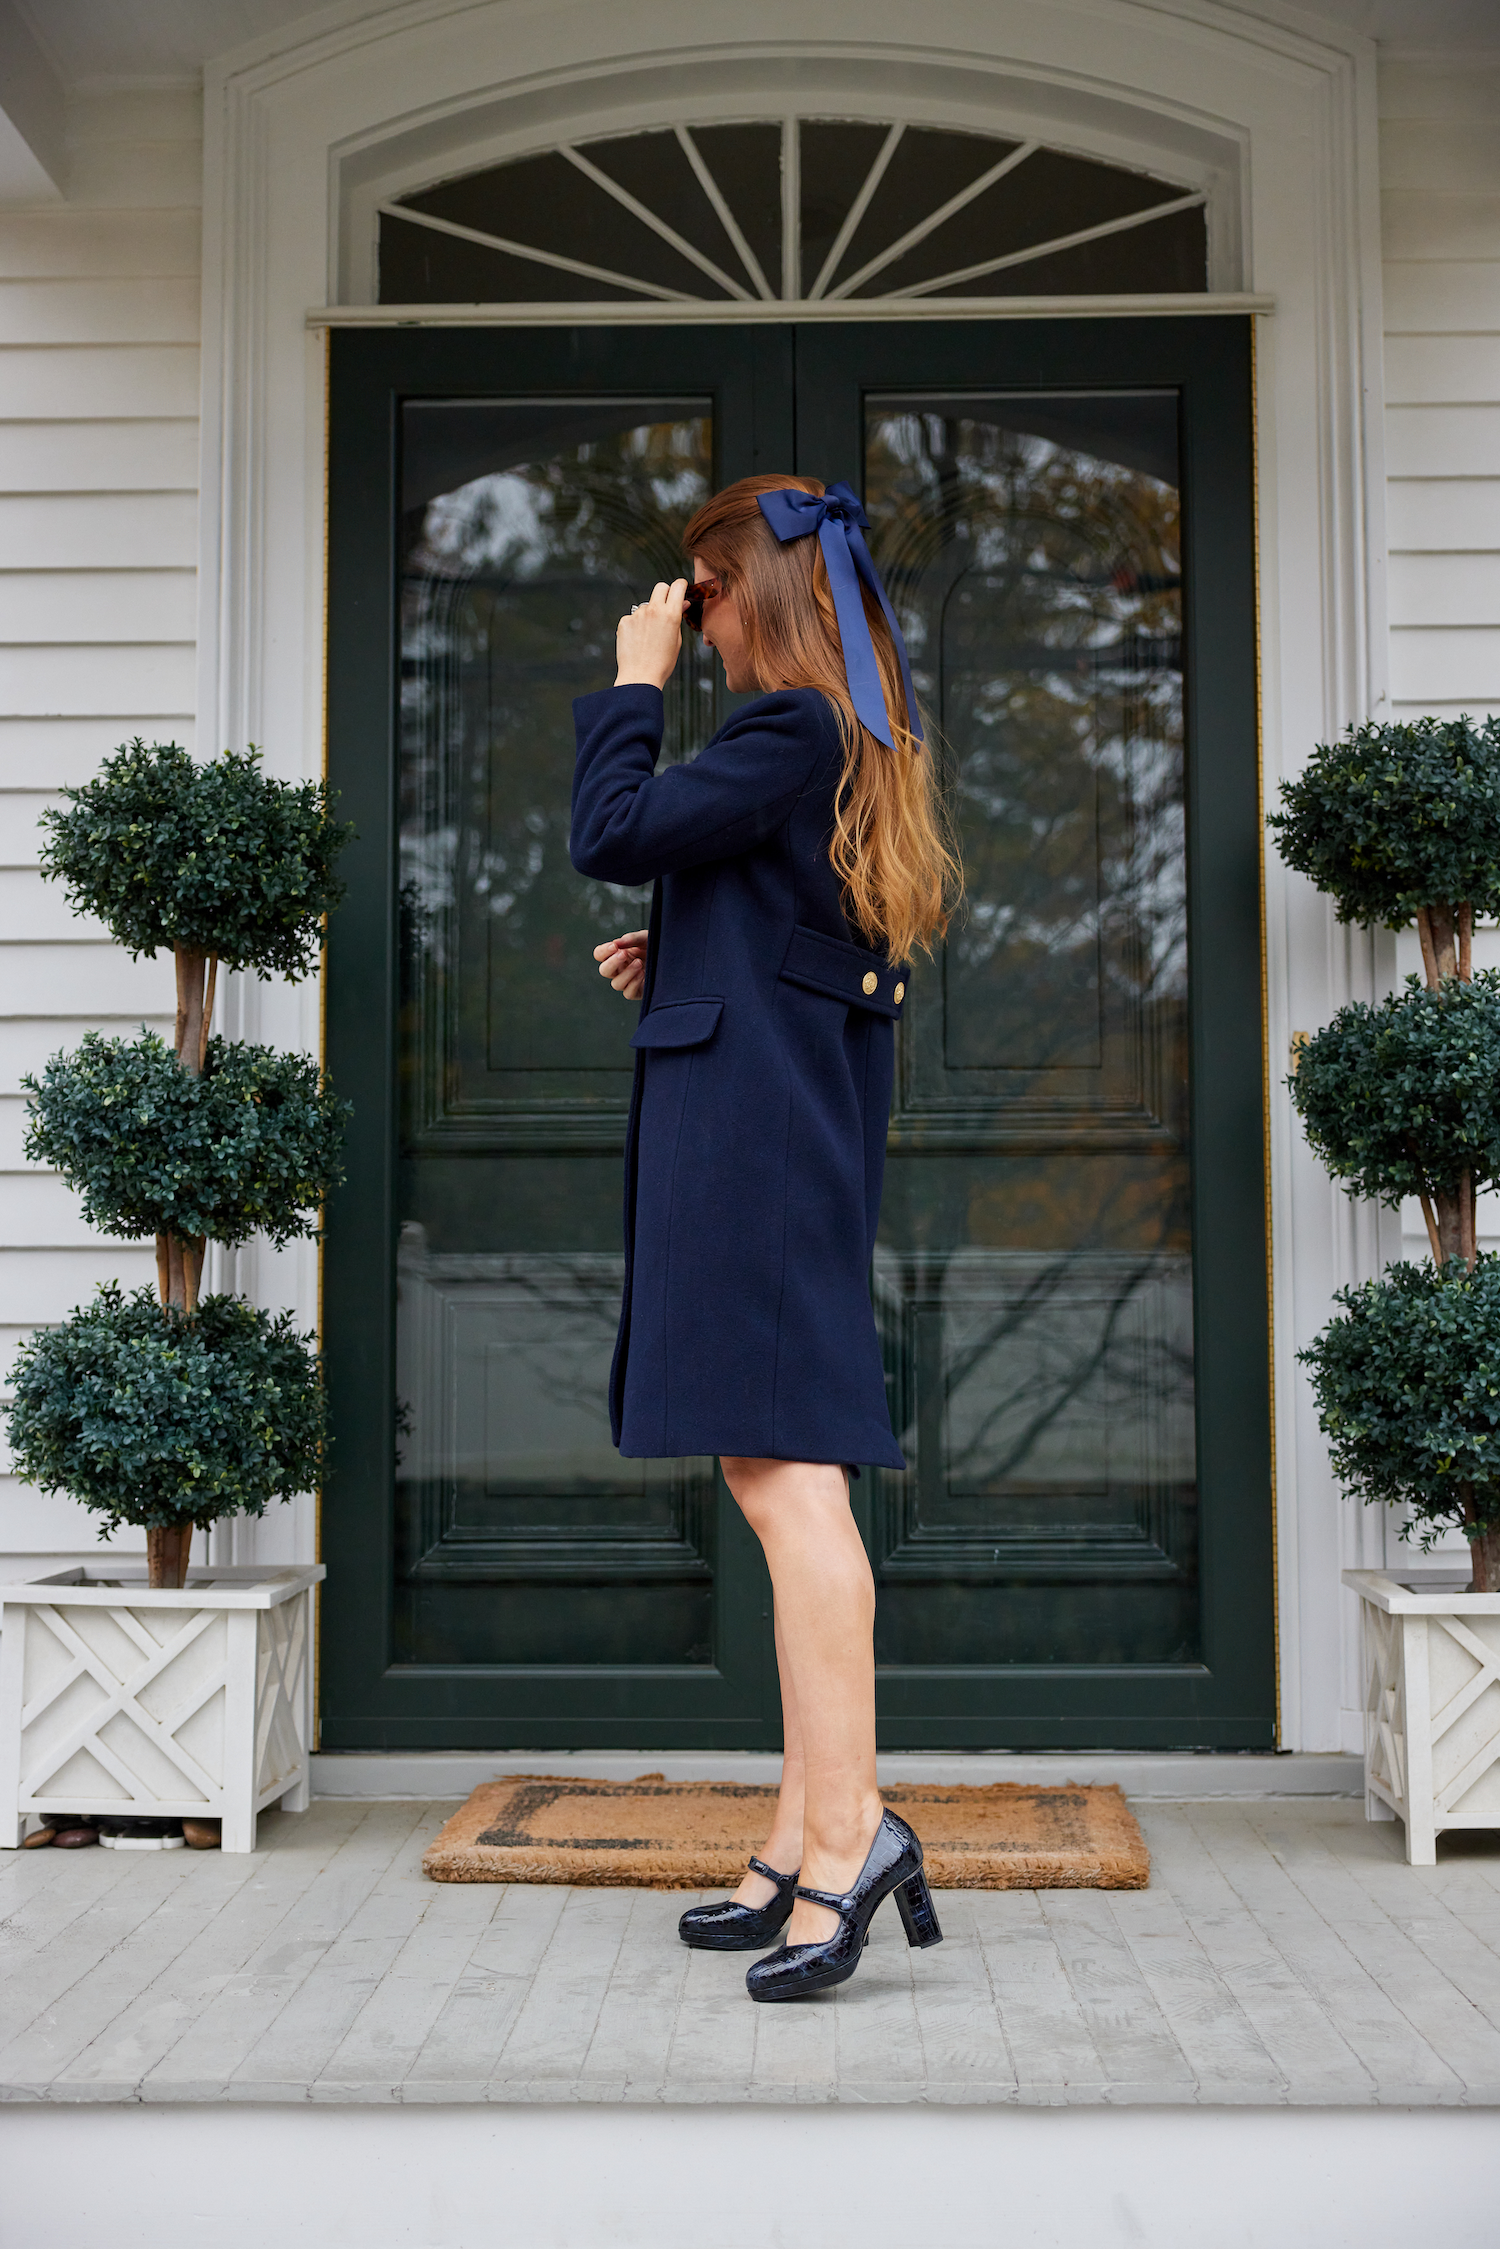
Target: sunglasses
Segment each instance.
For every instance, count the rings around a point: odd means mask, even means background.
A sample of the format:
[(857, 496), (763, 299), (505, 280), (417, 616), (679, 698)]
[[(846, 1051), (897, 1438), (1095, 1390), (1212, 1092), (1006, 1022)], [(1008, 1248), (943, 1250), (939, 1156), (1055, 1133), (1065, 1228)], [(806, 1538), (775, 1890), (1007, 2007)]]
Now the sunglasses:
[(712, 578), (691, 581), (686, 592), (683, 613), (684, 621), (696, 632), (702, 633), (703, 628), (703, 616), (705, 601), (719, 596), (723, 590), (719, 580)]

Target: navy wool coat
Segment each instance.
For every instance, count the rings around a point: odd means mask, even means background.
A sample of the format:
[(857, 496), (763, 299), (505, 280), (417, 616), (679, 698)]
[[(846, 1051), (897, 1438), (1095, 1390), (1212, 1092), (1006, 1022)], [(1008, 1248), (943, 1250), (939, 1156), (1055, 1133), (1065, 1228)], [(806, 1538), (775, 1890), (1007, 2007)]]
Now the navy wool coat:
[(905, 1467), (890, 1422), (867, 1278), (880, 1204), (893, 1068), (893, 1026), (904, 1000), (903, 973), (850, 937), (828, 852), (842, 753), (836, 717), (820, 692), (794, 689), (762, 697), (734, 714), (693, 763), (655, 773), (665, 715), (660, 690), (633, 684), (579, 698), (570, 856), (579, 873), (621, 884), (655, 883), (626, 1150), (624, 1301), (609, 1390), (614, 1441), (628, 1458), (716, 1454)]

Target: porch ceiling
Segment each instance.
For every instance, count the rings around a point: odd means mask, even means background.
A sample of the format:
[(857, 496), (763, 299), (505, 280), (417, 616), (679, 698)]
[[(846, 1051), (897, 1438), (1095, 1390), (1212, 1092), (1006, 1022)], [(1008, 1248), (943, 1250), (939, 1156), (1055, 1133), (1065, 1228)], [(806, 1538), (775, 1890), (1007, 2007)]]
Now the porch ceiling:
[(774, 2104), (1500, 2106), (1500, 1843), (1493, 1834), (1444, 1837), (1435, 1869), (1408, 1869), (1395, 1823), (1370, 1826), (1347, 1801), (1137, 1806), (1154, 1859), (1146, 1892), (942, 1892), (943, 1947), (911, 1956), (894, 1912), (879, 1915), (861, 1975), (829, 2000), (794, 2008), (756, 2009), (743, 1994), (744, 1957), (687, 1952), (674, 1933), (689, 1893), (431, 1884), (419, 1872), (423, 1849), (452, 1806), (318, 1799), (306, 1815), (265, 1814), (256, 1856), (15, 1853), (0, 1868), (0, 2101)]

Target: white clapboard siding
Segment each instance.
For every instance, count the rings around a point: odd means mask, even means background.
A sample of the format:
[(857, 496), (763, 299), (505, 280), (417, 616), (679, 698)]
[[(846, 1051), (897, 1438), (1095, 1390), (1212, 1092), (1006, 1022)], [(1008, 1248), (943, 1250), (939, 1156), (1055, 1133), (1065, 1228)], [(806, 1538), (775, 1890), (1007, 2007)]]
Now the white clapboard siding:
[[(11, 942), (96, 945), (108, 943), (108, 932), (97, 919), (72, 912), (61, 882), (44, 880), (34, 867), (0, 867), (0, 944)], [(21, 831), (7, 849), (23, 850), (34, 841)]]
[(32, 347), (0, 352), (0, 417), (74, 419), (196, 416), (200, 397), (200, 350), (196, 339), (189, 343), (161, 345)]
[(27, 940), (10, 944), (5, 950), (5, 1004), (7, 1020), (85, 1021), (111, 1017), (137, 1019), (142, 1013), (159, 1017), (173, 996), (173, 971), (171, 961), (133, 960), (118, 947), (107, 943), (57, 945)]
[(44, 570), (75, 568), (196, 568), (197, 496), (184, 492), (113, 491), (96, 494), (0, 495), (0, 568)]
[[(10, 1016), (0, 1021), (0, 1111), (21, 1103), (23, 1078), (36, 1076), (54, 1054), (75, 1048), (87, 1030), (96, 1030), (106, 1037), (135, 1038), (143, 1026), (169, 1037), (175, 1024), (172, 1014), (162, 1006), (161, 989), (147, 995), (138, 1011), (115, 1015), (101, 1013), (63, 1018)], [(154, 1002), (156, 1012), (148, 1012), (148, 1002)]]
[(1393, 701), (1404, 704), (1500, 701), (1500, 627), (1486, 629), (1465, 628), (1448, 631), (1411, 626), (1396, 626), (1391, 635), (1391, 689)]
[(197, 209), (124, 210), (54, 207), (33, 211), (0, 211), (0, 279), (57, 281), (68, 279), (96, 280), (117, 276), (123, 269), (136, 279), (169, 277), (196, 282), (201, 263), (201, 221)]
[(1410, 258), (1386, 260), (1384, 271), (1385, 320), (1388, 333), (1417, 334), (1489, 334), (1500, 328), (1500, 270), (1484, 259), (1425, 261)]
[(122, 1246), (92, 1243), (86, 1246), (68, 1245), (0, 1247), (0, 1325), (30, 1328), (61, 1321), (70, 1311), (91, 1298), (100, 1284), (114, 1279), (128, 1287), (155, 1285), (156, 1271), (154, 1244)]
[(99, 641), (193, 642), (196, 629), (196, 574), (192, 569), (152, 570), (139, 568), (109, 570), (11, 571), (0, 573), (0, 616), (7, 639), (29, 644)]
[(29, 1108), (28, 1101), (20, 1091), (8, 1093), (0, 1092), (0, 1176), (35, 1171), (40, 1168), (29, 1163), (23, 1154), (23, 1142)]
[(24, 337), (37, 344), (164, 343), (196, 342), (199, 337), (199, 286), (196, 281), (169, 277), (118, 277), (81, 280), (0, 280), (0, 337)]
[(1389, 401), (1387, 423), (1387, 466), (1389, 475), (1406, 478), (1500, 476), (1500, 403), (1432, 406)]
[(88, 1229), (81, 1216), (78, 1197), (64, 1182), (49, 1172), (32, 1169), (0, 1173), (0, 1240), (11, 1250), (43, 1249), (55, 1246), (67, 1249), (87, 1249), (92, 1243), (108, 1250), (111, 1238)]
[(117, 709), (122, 703), (142, 718), (172, 716), (191, 708), (195, 687), (195, 653), (192, 644), (113, 643), (0, 646), (0, 705), (20, 715), (90, 715)]
[(176, 418), (129, 418), (97, 421), (34, 419), (0, 423), (0, 492), (13, 493), (197, 491), (197, 419)]
[(1391, 707), (1397, 717), (1500, 712), (1500, 128), (1500, 61), (1462, 64), (1393, 62), (1380, 73), (1382, 219), (1383, 223)]
[(28, 794), (38, 786), (59, 789), (82, 785), (96, 773), (104, 757), (139, 732), (156, 739), (174, 740), (191, 750), (195, 743), (195, 728), (192, 719), (178, 714), (166, 726), (146, 725), (138, 711), (67, 718), (35, 718), (0, 715), (0, 792)]
[(1468, 557), (1493, 551), (1500, 512), (1500, 478), (1475, 478), (1442, 482), (1391, 480), (1387, 492), (1387, 533), (1392, 554), (1435, 553)]
[(6, 791), (4, 811), (6, 857), (10, 864), (36, 864), (44, 832), (40, 825), (41, 815), (46, 809), (62, 807), (65, 800), (55, 791), (15, 789)]
[(1500, 553), (1438, 552), (1397, 553), (1390, 557), (1389, 599), (1406, 626), (1456, 626), (1493, 627), (1500, 618)]
[[(91, 94), (70, 102), (71, 170), (66, 204), (0, 213), (0, 1388), (21, 1338), (87, 1300), (102, 1280), (142, 1286), (154, 1280), (153, 1246), (116, 1244), (85, 1228), (72, 1190), (22, 1155), (26, 1112), (20, 1081), (92, 1028), (129, 1038), (143, 1021), (169, 1032), (174, 989), (170, 959), (132, 962), (95, 923), (71, 916), (60, 887), (40, 881), (38, 815), (64, 788), (88, 781), (111, 750), (136, 735), (193, 745), (196, 670), (201, 102), (182, 88)], [(98, 1544), (95, 1521), (70, 1501), (26, 1491), (0, 1456), (0, 1556), (86, 1550)]]

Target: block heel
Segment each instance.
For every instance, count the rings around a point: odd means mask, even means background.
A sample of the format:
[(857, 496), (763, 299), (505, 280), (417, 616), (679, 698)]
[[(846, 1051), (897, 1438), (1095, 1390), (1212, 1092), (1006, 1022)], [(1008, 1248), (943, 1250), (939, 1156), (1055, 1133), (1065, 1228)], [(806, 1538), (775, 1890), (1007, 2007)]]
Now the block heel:
[(853, 1975), (862, 1957), (874, 1912), (887, 1896), (895, 1895), (910, 1946), (923, 1947), (942, 1942), (942, 1935), (922, 1871), (922, 1845), (908, 1825), (888, 1809), (884, 1812), (860, 1875), (848, 1893), (837, 1895), (797, 1884), (796, 1895), (827, 1908), (839, 1917), (837, 1934), (823, 1943), (783, 1946), (750, 1969), (745, 1980), (752, 2000), (785, 2003), (837, 1986)]
[(924, 1874), (920, 1870), (895, 1890), (896, 1901), (910, 1948), (917, 1949), (932, 1946), (942, 1941), (942, 1933)]

